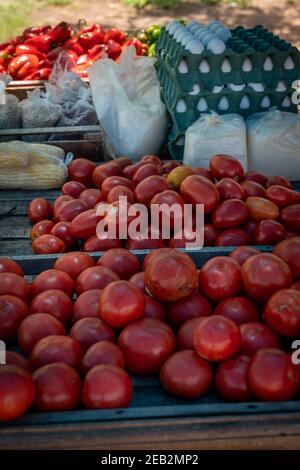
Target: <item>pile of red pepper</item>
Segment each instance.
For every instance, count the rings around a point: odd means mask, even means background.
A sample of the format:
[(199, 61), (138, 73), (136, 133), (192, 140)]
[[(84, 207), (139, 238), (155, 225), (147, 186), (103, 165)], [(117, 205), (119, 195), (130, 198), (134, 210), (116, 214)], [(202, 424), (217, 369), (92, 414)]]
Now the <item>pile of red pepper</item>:
[(74, 71), (82, 77), (86, 77), (88, 67), (105, 54), (114, 61), (118, 59), (123, 49), (134, 44), (138, 55), (147, 55), (147, 46), (134, 37), (129, 38), (127, 33), (114, 28), (105, 31), (101, 25), (95, 23), (89, 24), (80, 22), (76, 25), (72, 25), (66, 22), (62, 22), (53, 27), (48, 25), (37, 27), (32, 27), (24, 30), (22, 35), (18, 36), (7, 42), (0, 45), (0, 73), (9, 73), (14, 80), (48, 80), (53, 64), (62, 49), (66, 51), (75, 64)]

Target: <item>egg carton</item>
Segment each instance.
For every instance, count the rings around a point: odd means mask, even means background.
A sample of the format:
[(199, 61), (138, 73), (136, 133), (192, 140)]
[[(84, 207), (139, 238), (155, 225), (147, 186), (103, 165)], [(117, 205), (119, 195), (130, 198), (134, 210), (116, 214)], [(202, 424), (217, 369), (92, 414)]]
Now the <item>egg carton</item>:
[(184, 154), (185, 136), (185, 131), (178, 130), (176, 126), (173, 126), (168, 136), (167, 146), (168, 148), (169, 154), (171, 155), (172, 159), (182, 161), (183, 159)]

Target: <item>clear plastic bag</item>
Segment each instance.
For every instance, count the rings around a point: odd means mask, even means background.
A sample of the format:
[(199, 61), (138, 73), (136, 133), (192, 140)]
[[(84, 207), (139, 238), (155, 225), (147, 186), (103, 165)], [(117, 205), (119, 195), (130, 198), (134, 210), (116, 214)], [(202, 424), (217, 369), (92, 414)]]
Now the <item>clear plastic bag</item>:
[[(20, 128), (21, 124), (20, 115), (19, 102), (18, 98), (12, 95), (6, 93), (6, 86), (9, 82), (11, 77), (6, 75), (0, 75), (0, 130), (13, 129)], [(0, 142), (9, 141), (15, 138), (14, 136), (2, 137), (1, 135)]]

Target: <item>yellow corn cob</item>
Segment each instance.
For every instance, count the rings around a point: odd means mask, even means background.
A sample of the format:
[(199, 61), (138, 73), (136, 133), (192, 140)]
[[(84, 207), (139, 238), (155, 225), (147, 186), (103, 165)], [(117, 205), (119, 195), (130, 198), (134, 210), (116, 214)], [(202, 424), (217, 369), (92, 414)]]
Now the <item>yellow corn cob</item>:
[(66, 169), (63, 165), (47, 163), (42, 164), (30, 164), (26, 167), (21, 169), (9, 169), (5, 168), (0, 170), (0, 189), (13, 189), (36, 190), (57, 189), (62, 186), (66, 179), (67, 173)]
[(19, 141), (13, 141), (9, 142), (0, 143), (0, 171), (2, 171), (2, 168), (20, 168), (24, 167), (29, 164), (29, 159), (30, 155), (29, 148)]
[(45, 154), (53, 156), (58, 158), (62, 160), (65, 156), (65, 154), (64, 150), (59, 147), (52, 145), (44, 144), (40, 144), (32, 143), (34, 144), (29, 144), (33, 149), (33, 150), (42, 153), (40, 154)]

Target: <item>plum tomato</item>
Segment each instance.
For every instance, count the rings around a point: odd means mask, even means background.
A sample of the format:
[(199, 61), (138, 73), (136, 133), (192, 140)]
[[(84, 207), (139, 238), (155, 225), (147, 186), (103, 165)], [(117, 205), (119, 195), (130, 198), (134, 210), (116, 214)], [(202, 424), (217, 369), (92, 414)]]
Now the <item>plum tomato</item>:
[(300, 202), (300, 193), (279, 185), (272, 185), (267, 189), (265, 197), (274, 203), (280, 208), (281, 208), (295, 204), (299, 204)]
[(36, 394), (36, 390), (34, 382), (30, 374), (22, 368), (12, 365), (4, 365), (0, 367), (0, 421), (7, 421), (15, 419), (23, 415), (29, 408), (33, 402)]
[(161, 176), (153, 175), (146, 178), (137, 185), (134, 191), (135, 197), (137, 202), (144, 205), (148, 206), (153, 197), (157, 194), (168, 189), (169, 189), (167, 182)]
[(291, 289), (297, 290), (300, 291), (300, 279), (299, 279), (293, 283), (291, 287)]
[(126, 247), (129, 250), (154, 250), (165, 247), (164, 241), (160, 238), (156, 239), (152, 239), (147, 234), (146, 238), (143, 236), (132, 239), (130, 238), (127, 240)]
[(110, 191), (107, 196), (107, 202), (111, 204), (112, 203), (119, 200), (121, 196), (122, 197), (126, 197), (128, 202), (132, 204), (135, 202), (134, 194), (132, 190), (130, 188), (123, 185), (120, 185), (113, 187)]
[(164, 321), (166, 320), (166, 315), (165, 310), (163, 306), (160, 302), (153, 298), (147, 295), (145, 295), (145, 310), (144, 314), (146, 318), (152, 318)]
[(132, 178), (133, 181), (137, 184), (144, 180), (146, 178), (150, 176), (156, 175), (160, 176), (162, 173), (162, 169), (160, 165), (147, 163), (140, 167), (135, 173)]
[(105, 340), (112, 342), (116, 342), (116, 335), (113, 329), (109, 325), (99, 318), (86, 317), (79, 320), (73, 325), (70, 331), (70, 337), (71, 337), (79, 342), (81, 346), (83, 351), (85, 351), (92, 345), (97, 342)]
[(85, 239), (90, 237), (96, 235), (96, 230), (98, 222), (101, 220), (101, 216), (97, 215), (95, 207), (94, 209), (89, 209), (79, 214), (71, 221), (69, 231), (70, 229), (70, 235), (75, 239)]
[(266, 196), (266, 192), (264, 187), (260, 184), (254, 181), (248, 180), (241, 182), (241, 187), (242, 187), (245, 193), (246, 198), (251, 197), (258, 197), (265, 198)]
[(253, 220), (249, 220), (240, 228), (246, 232), (249, 237), (251, 243), (253, 240), (255, 229), (258, 224), (259, 223)]
[(219, 192), (216, 186), (210, 181), (206, 178), (198, 175), (191, 175), (184, 179), (180, 186), (180, 193), (186, 203), (189, 203), (194, 205), (199, 204), (204, 204), (204, 213), (207, 214), (211, 213), (217, 206), (220, 198)]
[(210, 304), (206, 298), (202, 295), (198, 293), (192, 293), (192, 294), (176, 301), (172, 302), (166, 304), (167, 322), (171, 326), (173, 330), (178, 330), (181, 326), (186, 321), (192, 318), (200, 317), (204, 316), (208, 316), (212, 314), (212, 308)]
[(229, 199), (222, 202), (214, 211), (212, 215), (212, 221), (214, 226), (219, 229), (224, 229), (231, 228), (239, 226), (243, 224), (247, 221), (249, 214), (248, 209), (245, 203), (239, 199)]
[(75, 285), (73, 279), (66, 273), (62, 271), (55, 269), (49, 269), (40, 273), (33, 281), (31, 289), (33, 298), (42, 292), (53, 289), (61, 290), (69, 296), (72, 297), (75, 289)]
[(215, 241), (215, 246), (241, 246), (249, 244), (251, 244), (251, 239), (247, 232), (241, 229), (237, 228), (232, 228), (224, 231), (219, 235), (218, 236)]
[(246, 204), (248, 208), (250, 217), (252, 219), (259, 222), (259, 221), (267, 219), (277, 219), (279, 216), (279, 208), (272, 202), (262, 197), (248, 197), (246, 200)]
[(246, 193), (243, 187), (238, 182), (231, 178), (226, 177), (222, 179), (216, 183), (216, 186), (219, 192), (220, 196), (222, 200), (233, 199), (245, 200), (246, 198)]
[(273, 348), (280, 348), (281, 344), (280, 340), (276, 333), (271, 330), (268, 326), (262, 323), (258, 322), (249, 322), (239, 326), (242, 340), (241, 353), (248, 356), (252, 356), (258, 351), (262, 349)]
[(0, 272), (0, 296), (5, 295), (11, 295), (19, 298), (25, 301), (26, 303), (30, 301), (31, 293), (31, 287), (27, 280), (19, 275), (12, 272)]
[[(180, 195), (176, 191), (168, 189), (157, 194), (151, 199), (150, 204), (150, 208), (154, 205), (158, 205), (160, 213), (159, 216), (159, 225), (163, 228), (165, 223), (167, 223), (167, 227), (169, 227), (172, 229), (178, 227), (182, 228), (182, 219), (184, 216), (184, 201)], [(178, 213), (170, 209), (172, 208), (179, 209)]]
[(144, 294), (145, 290), (144, 273), (145, 272), (139, 272), (135, 274), (129, 279), (129, 282), (133, 283), (136, 287), (138, 287)]
[(294, 204), (292, 205), (284, 208), (281, 213), (281, 221), (284, 225), (286, 229), (298, 231), (300, 231), (300, 204)]
[(204, 246), (214, 246), (216, 240), (220, 233), (220, 232), (214, 225), (210, 223), (206, 223), (205, 225), (204, 223)]
[(286, 231), (283, 225), (277, 221), (272, 219), (267, 219), (259, 222), (256, 227), (254, 233), (254, 240), (255, 244), (260, 245), (274, 245), (285, 239), (286, 235)]
[(215, 181), (215, 179), (212, 173), (209, 169), (202, 167), (198, 167), (194, 168), (194, 174), (205, 177), (210, 180), (210, 181), (214, 183)]
[(91, 189), (86, 189), (80, 193), (79, 198), (79, 199), (83, 201), (89, 209), (91, 209), (95, 207), (99, 202), (103, 201), (103, 197), (101, 191), (95, 188), (89, 188)]
[(117, 274), (120, 279), (127, 280), (135, 274), (140, 271), (140, 264), (139, 260), (136, 255), (125, 249), (121, 248), (116, 248), (110, 250), (106, 253), (101, 256), (98, 260), (97, 265), (103, 266), (109, 268)]
[(282, 241), (273, 248), (273, 253), (286, 262), (290, 269), (294, 278), (300, 278), (300, 237), (293, 237)]
[(92, 186), (92, 178), (93, 172), (96, 167), (95, 163), (87, 159), (83, 158), (77, 158), (71, 162), (71, 163), (68, 167), (68, 175), (71, 180), (80, 182), (81, 183), (88, 187)]
[(125, 368), (125, 360), (124, 355), (119, 347), (115, 344), (109, 341), (99, 341), (90, 346), (86, 352), (83, 358), (81, 365), (81, 371), (85, 376), (89, 370), (98, 365), (109, 364), (117, 366), (123, 369)]
[(238, 263), (229, 257), (223, 256), (218, 256), (207, 261), (202, 267), (199, 272), (199, 289), (210, 301), (219, 302), (226, 298), (238, 295), (241, 289), (241, 269)]
[(29, 314), (28, 308), (25, 302), (21, 299), (15, 296), (11, 295), (0, 295), (0, 340), (7, 342), (12, 340), (16, 337), (19, 325)]
[(73, 237), (71, 236), (70, 231), (70, 227), (71, 223), (69, 222), (57, 222), (52, 228), (50, 234), (56, 237), (64, 242), (66, 249), (65, 251), (72, 250), (76, 246), (77, 240)]
[(78, 277), (76, 283), (76, 291), (77, 295), (81, 295), (85, 291), (96, 289), (102, 289), (112, 282), (119, 280), (119, 276), (113, 271), (109, 268), (104, 266), (94, 266), (84, 270)]
[(93, 289), (84, 292), (79, 296), (77, 298), (74, 304), (73, 309), (73, 321), (76, 322), (83, 318), (91, 317), (95, 318), (99, 318), (99, 306), (100, 298), (102, 291), (101, 289)]
[(212, 157), (210, 161), (210, 170), (215, 178), (218, 180), (227, 177), (235, 179), (239, 179), (243, 177), (244, 173), (243, 167), (239, 161), (233, 157), (228, 155), (222, 154), (217, 154)]
[(112, 189), (118, 186), (124, 186), (132, 190), (133, 191), (135, 187), (135, 183), (131, 180), (123, 176), (110, 176), (105, 179), (102, 184), (101, 189), (102, 194), (104, 199), (108, 199), (107, 198), (108, 195)]
[(229, 257), (233, 259), (241, 266), (242, 266), (247, 259), (254, 255), (259, 254), (259, 250), (253, 247), (245, 246), (240, 246), (232, 251), (231, 253), (230, 251)]
[(88, 210), (88, 208), (84, 202), (82, 200), (78, 199), (74, 199), (70, 201), (65, 203), (62, 207), (60, 207), (56, 214), (56, 220), (59, 222), (71, 222), (75, 217), (84, 212)]
[(64, 253), (66, 250), (66, 246), (64, 242), (59, 238), (51, 234), (44, 234), (35, 239), (34, 240), (32, 244), (32, 248), (35, 254), (47, 254)]
[(264, 187), (266, 186), (268, 179), (268, 177), (258, 172), (252, 171), (247, 171), (244, 176), (243, 181), (253, 181), (258, 183)]
[(266, 187), (267, 189), (274, 185), (284, 187), (288, 189), (292, 189), (292, 185), (289, 180), (285, 177), (281, 176), (273, 176), (269, 178), (266, 183)]
[(209, 317), (207, 316), (202, 316), (204, 317), (200, 317), (192, 318), (186, 321), (179, 329), (177, 333), (177, 339), (178, 347), (180, 350), (191, 349), (189, 350), (194, 349), (194, 347), (193, 334), (196, 327), (202, 321), (207, 318)]
[(69, 296), (60, 290), (56, 289), (52, 289), (39, 293), (32, 301), (30, 307), (30, 311), (32, 314), (39, 313), (48, 313), (52, 315), (62, 322), (65, 325), (72, 319), (73, 305), (72, 301)]
[(83, 251), (88, 252), (102, 251), (106, 251), (114, 248), (118, 248), (121, 247), (121, 241), (118, 239), (111, 239), (110, 237), (99, 239), (97, 235), (95, 235), (85, 240), (83, 247)]
[(28, 212), (29, 219), (32, 224), (34, 224), (42, 220), (50, 218), (52, 215), (52, 209), (50, 203), (46, 200), (42, 198), (36, 198), (31, 201), (29, 205)]
[(55, 225), (53, 221), (46, 219), (35, 223), (31, 229), (30, 233), (30, 237), (31, 241), (33, 241), (37, 238), (42, 235), (49, 234), (54, 226)]
[(281, 335), (287, 337), (298, 338), (300, 334), (300, 293), (298, 290), (290, 289), (283, 289), (278, 291), (270, 298), (265, 306), (264, 313), (264, 321), (274, 330)]
[(249, 387), (247, 379), (251, 358), (244, 355), (239, 355), (223, 362), (218, 366), (215, 377), (215, 385), (218, 392), (224, 400), (238, 402), (250, 400), (253, 395)]
[(53, 205), (53, 212), (54, 218), (56, 221), (58, 212), (62, 207), (63, 205), (70, 201), (74, 200), (74, 198), (69, 195), (63, 195), (58, 197), (57, 197)]
[(134, 164), (131, 164), (125, 167), (123, 171), (123, 175), (128, 178), (131, 179), (133, 178), (138, 169), (145, 165), (146, 164), (140, 161)]
[(107, 162), (96, 167), (93, 172), (92, 175), (93, 184), (97, 187), (95, 188), (101, 189), (102, 185), (106, 178), (110, 177), (111, 176), (122, 176), (123, 173), (122, 170), (118, 164), (112, 161), (111, 162)]
[(218, 303), (213, 313), (217, 315), (222, 315), (228, 318), (233, 321), (238, 326), (245, 323), (259, 321), (259, 313), (257, 308), (255, 304), (249, 300), (244, 297), (230, 297)]
[(95, 266), (95, 262), (94, 262), (93, 258), (86, 253), (78, 252), (73, 252), (71, 253), (67, 253), (58, 258), (55, 262), (53, 268), (57, 269), (65, 272), (71, 276), (73, 280), (77, 279), (81, 272), (90, 267)]
[(145, 164), (154, 164), (160, 166), (163, 164), (163, 163), (158, 156), (154, 155), (145, 155), (139, 160)]
[(47, 364), (59, 362), (68, 364), (77, 369), (80, 365), (83, 355), (80, 343), (74, 339), (68, 336), (50, 335), (39, 340), (33, 348), (30, 357), (30, 361), (33, 368), (35, 370)]
[(68, 181), (62, 186), (61, 191), (63, 195), (69, 195), (74, 198), (77, 199), (83, 191), (87, 189), (87, 187), (83, 184), (77, 181)]
[(41, 339), (48, 336), (53, 335), (62, 335), (62, 336), (66, 334), (65, 329), (63, 325), (57, 318), (52, 315), (45, 313), (36, 313), (25, 318), (21, 323), (18, 330), (18, 341), (19, 345), (24, 352), (29, 355), (37, 342)]
[(9, 273), (7, 272), (13, 273), (22, 277), (24, 277), (24, 273), (20, 265), (15, 261), (9, 258), (1, 257), (0, 258), (0, 273)]
[(150, 264), (154, 258), (163, 254), (167, 254), (172, 255), (175, 253), (178, 253), (178, 251), (174, 251), (174, 249), (165, 247), (163, 248), (157, 249), (150, 252), (144, 258), (142, 267), (143, 271), (146, 271), (147, 268)]
[(31, 373), (31, 368), (30, 361), (26, 358), (20, 354), (14, 351), (6, 351), (6, 364), (8, 365), (12, 365), (17, 366), (25, 370), (30, 373)]

